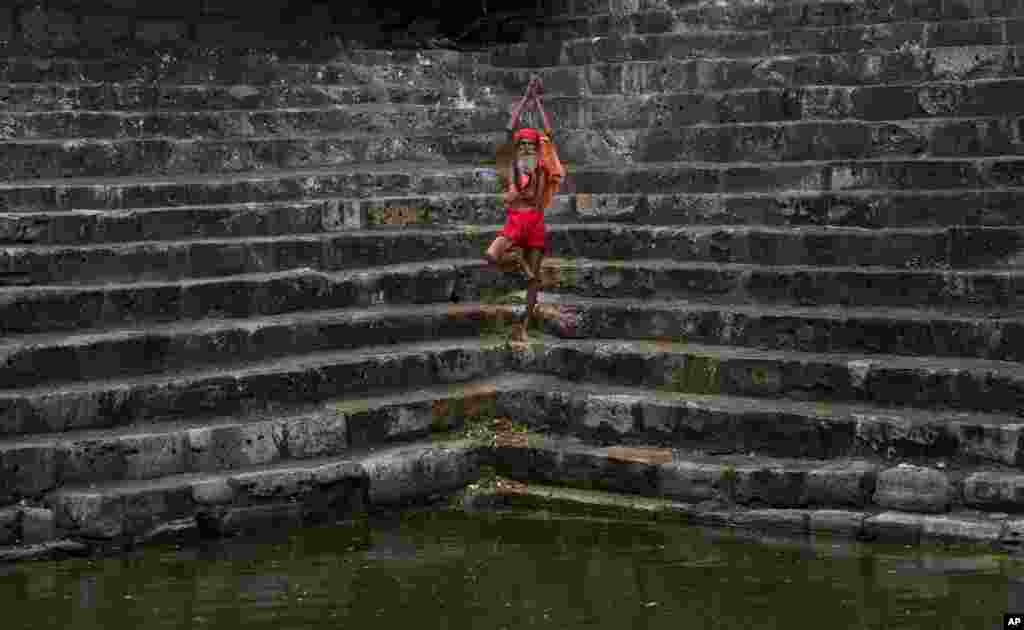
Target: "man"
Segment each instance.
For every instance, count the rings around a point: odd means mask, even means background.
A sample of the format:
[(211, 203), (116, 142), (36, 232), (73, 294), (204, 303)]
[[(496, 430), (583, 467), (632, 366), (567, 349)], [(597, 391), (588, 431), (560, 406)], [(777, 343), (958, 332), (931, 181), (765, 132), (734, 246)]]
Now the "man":
[[(511, 153), (507, 148), (499, 149), (499, 166), (506, 182), (505, 201), (507, 208), (507, 220), (504, 228), (483, 256), (490, 264), (497, 265), (504, 262), (503, 258), (510, 248), (516, 246), (522, 250), (520, 265), (527, 278), (527, 305), (524, 321), (512, 336), (514, 341), (526, 341), (528, 329), (535, 310), (540, 283), (540, 268), (546, 248), (546, 230), (543, 211), (549, 207), (566, 174), (551, 138), (552, 130), (549, 118), (541, 102), (542, 85), (539, 78), (534, 77), (531, 81), (522, 100), (513, 110), (507, 129), (515, 159), (503, 159), (502, 155)], [(536, 106), (543, 120), (544, 132), (530, 128), (516, 129), (521, 113), (532, 104)]]

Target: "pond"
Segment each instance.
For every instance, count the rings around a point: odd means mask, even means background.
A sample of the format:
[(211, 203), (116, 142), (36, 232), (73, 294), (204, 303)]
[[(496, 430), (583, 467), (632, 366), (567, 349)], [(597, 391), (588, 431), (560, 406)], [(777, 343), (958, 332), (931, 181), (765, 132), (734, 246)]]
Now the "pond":
[(669, 523), (519, 510), (501, 514), (452, 510), (421, 510), (402, 515), (187, 547), (151, 546), (115, 557), (13, 565), (1, 569), (2, 628), (138, 629), (203, 628), (231, 629), (366, 628), (554, 628), (740, 629), (976, 629), (1001, 628), (1004, 612), (1024, 609), (1024, 561), (999, 554), (863, 545), (831, 539), (804, 541), (759, 537)]

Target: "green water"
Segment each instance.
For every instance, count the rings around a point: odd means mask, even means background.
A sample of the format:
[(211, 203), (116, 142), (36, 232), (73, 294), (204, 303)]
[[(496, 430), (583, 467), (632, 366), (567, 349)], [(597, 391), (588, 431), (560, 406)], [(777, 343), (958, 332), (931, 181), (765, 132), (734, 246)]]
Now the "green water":
[(0, 572), (1, 628), (145, 629), (184, 628), (262, 629), (335, 628), (549, 628), (670, 629), (758, 628), (813, 629), (852, 628), (976, 629), (999, 628), (1008, 609), (1024, 610), (1024, 563), (1004, 556), (844, 544), (837, 541), (799, 542), (765, 539), (755, 542), (739, 535), (672, 524), (521, 513), (498, 515), (444, 511), (415, 513), (399, 518), (282, 533), (272, 538), (231, 540), (194, 548), (152, 547), (114, 558), (14, 565)]

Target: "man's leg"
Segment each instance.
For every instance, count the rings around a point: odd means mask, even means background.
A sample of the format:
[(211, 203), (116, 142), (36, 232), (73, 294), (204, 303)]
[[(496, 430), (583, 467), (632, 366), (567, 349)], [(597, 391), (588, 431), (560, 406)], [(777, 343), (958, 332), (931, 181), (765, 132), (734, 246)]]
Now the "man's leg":
[(518, 340), (525, 341), (529, 327), (536, 309), (538, 295), (541, 283), (540, 278), (540, 269), (543, 257), (543, 250), (532, 248), (524, 249), (524, 257), (525, 265), (529, 270), (529, 274), (530, 278), (527, 285), (527, 303), (525, 316), (521, 330), (517, 333)]
[(512, 241), (506, 237), (499, 235), (488, 248), (484, 254), (484, 258), (490, 265), (498, 265), (507, 251), (512, 245)]

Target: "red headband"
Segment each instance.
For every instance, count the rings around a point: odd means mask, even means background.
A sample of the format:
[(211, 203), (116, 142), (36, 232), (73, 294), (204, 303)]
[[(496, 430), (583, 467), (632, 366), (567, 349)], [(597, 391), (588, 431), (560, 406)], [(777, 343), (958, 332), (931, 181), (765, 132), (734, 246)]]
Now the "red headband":
[(537, 130), (530, 128), (523, 128), (516, 131), (514, 135), (514, 140), (517, 142), (524, 139), (536, 144), (540, 141), (540, 134)]

